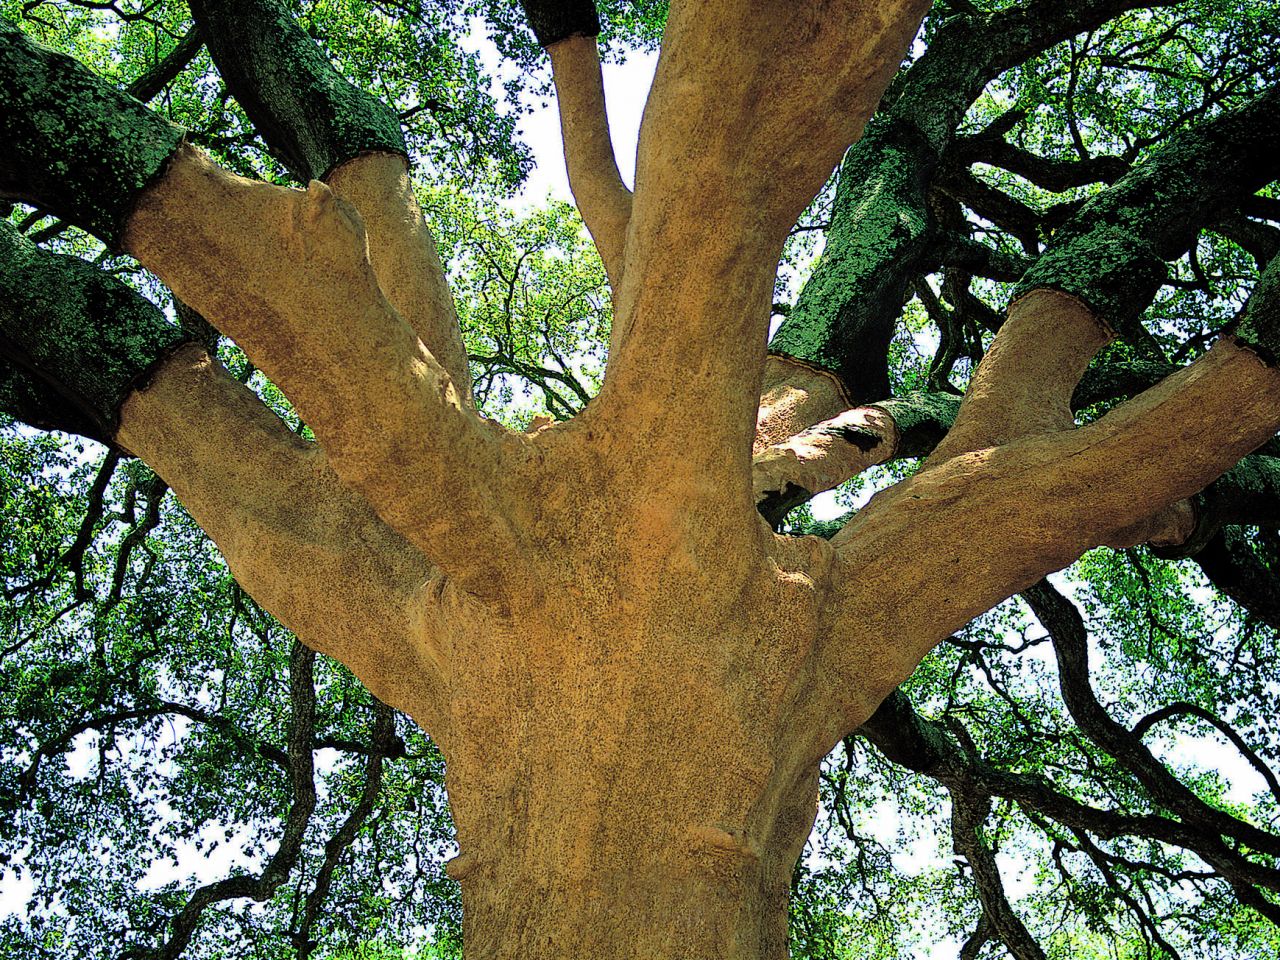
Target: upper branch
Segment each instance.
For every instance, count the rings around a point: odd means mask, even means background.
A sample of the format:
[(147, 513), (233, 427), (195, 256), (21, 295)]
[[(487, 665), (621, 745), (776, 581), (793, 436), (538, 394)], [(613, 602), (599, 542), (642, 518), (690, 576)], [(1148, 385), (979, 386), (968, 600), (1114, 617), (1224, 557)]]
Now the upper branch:
[(342, 79), (326, 56), (278, 0), (192, 0), (191, 10), (223, 79), (263, 139), (301, 181), (325, 178), (334, 168), (364, 152), (387, 152), (408, 155), (398, 116), (392, 108)]
[[(760, 429), (775, 441), (836, 414), (843, 407), (874, 401), (889, 395), (887, 354), (911, 280), (933, 269), (956, 248), (940, 225), (929, 197), (941, 164), (966, 163), (964, 144), (955, 142), (959, 122), (987, 84), (1003, 71), (1037, 53), (1131, 8), (1156, 5), (1132, 0), (1102, 0), (1065, 4), (1050, 0), (1035, 0), (996, 13), (959, 16), (945, 21), (922, 56), (895, 82), (892, 95), (842, 162), (825, 248), (795, 305), (769, 344), (771, 353), (802, 362), (789, 379), (777, 374), (761, 400)], [(802, 407), (785, 404), (787, 385), (810, 366), (836, 377), (843, 391), (837, 400), (820, 393)], [(997, 126), (988, 139), (999, 139), (1006, 131)]]
[(126, 220), (140, 191), (156, 180), (182, 140), (182, 130), (153, 113), (136, 100), (106, 84), (73, 59), (29, 41), (10, 21), (0, 19), (0, 197), (22, 200), (59, 214), (98, 236), (110, 247), (119, 249)]
[[(861, 2), (765, 4), (723, 0), (712, 3), (673, 3), (641, 130), (625, 272), (615, 309), (616, 349), (597, 403), (648, 464), (651, 485), (691, 479), (750, 509), (746, 458), (750, 449), (776, 262), (788, 229), (825, 180), (841, 152), (857, 137), (903, 55), (927, 4), (924, 0), (905, 0), (872, 8)], [(699, 411), (691, 424), (687, 410)]]
[(367, 499), (385, 520), (446, 570), (487, 591), (499, 586), (490, 574), (497, 555), (513, 550), (514, 533), (495, 504), (511, 439), (498, 425), (479, 419), (441, 365), (386, 300), (369, 261), (363, 223), (355, 210), (317, 180), (305, 192), (249, 181), (224, 172), (195, 150), (183, 149), (160, 181), (143, 196), (129, 222), (127, 248), (162, 278), (179, 297), (239, 343), (259, 367), (289, 396), (324, 448), (338, 475)]
[(597, 42), (600, 26), (594, 2), (587, 0), (564, 3), (547, 0), (521, 0), (526, 16), (540, 44), (546, 48), (551, 60), (559, 110), (564, 151), (570, 186), (579, 210), (593, 238), (615, 292), (620, 285), (627, 228), (631, 212), (631, 194), (619, 175), (609, 128)]
[(1280, 174), (1280, 91), (1272, 90), (1246, 106), (1176, 135), (1111, 187), (1097, 195), (1054, 235), (1053, 242), (1020, 281), (1006, 321), (971, 381), (955, 427), (933, 455), (936, 460), (1036, 433), (1069, 428), (1073, 422), (1070, 406), (1076, 388), (1091, 359), (1116, 329), (1136, 340), (1142, 333), (1138, 318), (1167, 276), (1166, 260), (1182, 255), (1202, 228)]
[(557, 94), (564, 150), (570, 186), (577, 206), (600, 254), (612, 287), (617, 290), (621, 285), (627, 229), (631, 214), (632, 195), (621, 179), (613, 149), (606, 107), (597, 43), (593, 36), (574, 35), (548, 47)]
[(407, 150), (398, 115), (391, 107), (345, 80), (279, 0), (196, 0), (191, 9), (222, 77), (265, 141), (301, 181), (323, 180), (361, 213), (369, 244), (369, 257), (382, 292), (448, 374), (461, 400), (470, 403), (470, 376), (453, 300), (432, 238), (419, 209), (408, 173)]
[[(1249, 106), (1177, 138), (1151, 160), (1162, 180), (1139, 168), (1091, 202), (1103, 253), (1078, 238), (1089, 235), (1085, 220), (1063, 240), (1075, 256), (1047, 254), (1040, 260), (1078, 266), (1060, 275), (1102, 308), (1044, 288), (1053, 274), (1042, 271), (1018, 302), (976, 374), (954, 428), (919, 474), (874, 499), (834, 540), (844, 574), (828, 668), (848, 686), (853, 662), (866, 679), (887, 671), (883, 688), (872, 678), (870, 700), (909, 674), (925, 651), (968, 619), (1099, 544), (1127, 545), (1150, 538), (1159, 527), (1152, 515), (1197, 492), (1269, 439), (1280, 425), (1280, 375), (1270, 363), (1280, 321), (1280, 264), (1272, 263), (1250, 301), (1239, 339), (1226, 338), (1201, 359), (1087, 426), (1071, 430), (1070, 399), (1088, 358), (1107, 337), (1098, 317), (1133, 317), (1135, 299), (1151, 292), (1128, 289), (1119, 277), (1133, 277), (1134, 250), (1145, 264), (1185, 243), (1198, 217), (1210, 218), (1232, 191), (1253, 189), (1275, 160), (1274, 129), (1253, 129), (1280, 106), (1280, 98), (1271, 92)], [(853, 720), (866, 707), (865, 690), (827, 689)], [(869, 580), (887, 578), (886, 593), (866, 589)], [(1265, 140), (1259, 159), (1248, 135)], [(945, 597), (936, 597), (933, 584), (949, 584)], [(1139, 201), (1155, 192), (1164, 202)], [(1000, 529), (998, 541), (981, 531)], [(893, 648), (879, 639), (896, 637)]]
[(253, 393), (236, 381), (198, 345), (189, 343), (158, 367), (146, 388), (133, 391), (122, 412), (118, 442), (153, 466), (223, 553), (233, 574), (256, 601), (310, 646), (345, 663), (378, 697), (408, 712), (435, 734), (445, 735), (445, 683), (448, 667), (438, 605), (440, 578), (416, 549), (383, 523), (366, 502), (343, 485), (328, 464), (324, 451), (294, 435)]
[[(239, 384), (153, 305), (123, 283), (83, 261), (34, 248), (10, 227), (0, 225), (0, 349), (15, 375), (7, 379), (42, 403), (35, 424), (85, 432), (144, 458), (171, 487), (224, 554), (233, 573), (258, 602), (311, 645), (347, 663), (371, 689), (439, 729), (445, 659), (440, 647), (428, 583), (435, 575), (420, 554), (378, 519), (368, 505), (338, 482), (319, 448), (298, 438), (246, 388)], [(406, 677), (428, 676), (425, 687), (407, 683)], [(4, 406), (5, 411), (24, 417), (30, 408)]]

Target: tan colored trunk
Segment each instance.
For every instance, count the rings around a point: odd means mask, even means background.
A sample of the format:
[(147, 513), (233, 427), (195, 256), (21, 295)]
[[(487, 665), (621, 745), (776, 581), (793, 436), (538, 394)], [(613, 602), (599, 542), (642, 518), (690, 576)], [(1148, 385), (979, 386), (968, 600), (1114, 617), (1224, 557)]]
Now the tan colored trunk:
[[(744, 838), (706, 823), (687, 823), (688, 798), (663, 795), (672, 787), (684, 786), (700, 796), (714, 792), (721, 772), (711, 767), (697, 770), (678, 758), (654, 756), (636, 766), (649, 776), (592, 777), (593, 785), (606, 785), (602, 794), (579, 791), (570, 776), (556, 777), (554, 765), (536, 782), (517, 784), (501, 808), (490, 808), (479, 838), (460, 826), (462, 850), (478, 846), (500, 853), (487, 862), (464, 852), (450, 867), (462, 886), (467, 960), (552, 960), (576, 958), (655, 960), (783, 960), (787, 955), (788, 892), (794, 859), (812, 823), (816, 798), (813, 779), (803, 779), (781, 821), (759, 826), (780, 837)], [(546, 794), (548, 778), (560, 786)]]

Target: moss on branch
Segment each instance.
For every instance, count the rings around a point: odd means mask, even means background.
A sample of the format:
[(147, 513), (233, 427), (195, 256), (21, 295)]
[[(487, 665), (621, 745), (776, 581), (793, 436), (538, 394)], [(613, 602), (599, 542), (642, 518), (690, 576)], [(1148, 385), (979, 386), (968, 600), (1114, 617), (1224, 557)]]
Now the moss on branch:
[(1090, 201), (1056, 233), (1046, 251), (1029, 270), (1015, 292), (1016, 297), (1038, 288), (1058, 289), (1081, 299), (1105, 322), (1120, 333), (1136, 331), (1138, 318), (1167, 276), (1165, 262), (1184, 254), (1199, 232), (1280, 173), (1280, 91), (1271, 90), (1245, 106), (1175, 135), (1146, 161)]
[(118, 248), (125, 222), (139, 193), (158, 177), (182, 140), (183, 131), (146, 108), (143, 104), (111, 86), (70, 57), (30, 41), (15, 25), (0, 19), (0, 196), (32, 203), (91, 232), (113, 248)]
[(398, 115), (391, 107), (348, 82), (337, 72), (324, 52), (278, 0), (193, 0), (190, 7), (223, 79), (263, 139), (301, 181), (323, 179), (334, 168), (364, 152), (408, 153)]
[(36, 427), (63, 429), (110, 443), (118, 426), (120, 408), (130, 392), (165, 356), (190, 337), (167, 321), (155, 306), (120, 281), (79, 258), (51, 254), (32, 245), (6, 224), (0, 224), (0, 367), (0, 409)]

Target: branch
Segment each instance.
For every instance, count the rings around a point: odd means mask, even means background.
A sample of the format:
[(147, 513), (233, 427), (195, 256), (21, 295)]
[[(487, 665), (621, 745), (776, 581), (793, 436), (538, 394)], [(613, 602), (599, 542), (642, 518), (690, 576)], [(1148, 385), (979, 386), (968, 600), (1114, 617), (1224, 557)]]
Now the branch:
[(1131, 735), (1141, 738), (1155, 725), (1177, 716), (1191, 716), (1210, 724), (1226, 737), (1264, 780), (1276, 800), (1280, 803), (1280, 781), (1269, 767), (1233, 726), (1207, 709), (1188, 702), (1176, 702), (1165, 706), (1146, 715), (1132, 728)]
[(182, 131), (145, 108), (138, 101), (100, 80), (74, 59), (31, 42), (10, 21), (0, 19), (0, 198), (12, 198), (33, 204), (90, 231), (115, 250), (120, 245), (124, 224), (140, 191), (158, 178), (181, 141)]
[[(935, 461), (1034, 434), (1071, 428), (1071, 398), (1092, 357), (1118, 329), (1136, 340), (1143, 331), (1137, 319), (1167, 275), (1164, 260), (1181, 255), (1202, 227), (1280, 173), (1280, 91), (1270, 91), (1243, 108), (1176, 135), (1113, 186), (1091, 199), (1074, 219), (1056, 233), (1052, 243), (1019, 283), (1008, 317), (970, 383), (954, 429), (933, 455)], [(1241, 328), (1244, 342), (1272, 349), (1263, 332), (1253, 335), (1247, 321)]]
[(154, 367), (187, 339), (182, 331), (168, 323), (157, 309), (125, 284), (78, 258), (52, 254), (35, 247), (8, 224), (0, 222), (0, 354), (10, 375), (0, 380), (0, 409), (34, 425), (69, 430), (106, 443), (113, 442), (118, 425), (120, 407), (136, 384), (146, 381)]
[(620, 290), (627, 229), (631, 214), (632, 196), (621, 179), (613, 148), (606, 108), (597, 43), (594, 35), (577, 34), (557, 42), (547, 48), (553, 67), (564, 150), (570, 186), (577, 206), (600, 254), (612, 288)]
[[(827, 178), (838, 157), (860, 133), (916, 30), (927, 2), (904, 0), (872, 9), (855, 0), (821, 3), (811, 0), (766, 12), (745, 0), (721, 4), (673, 3), (640, 134), (635, 193), (627, 243), (627, 267), (615, 310), (616, 343), (604, 385), (592, 407), (626, 425), (621, 435), (645, 447), (636, 457), (650, 464), (640, 484), (679, 482), (748, 499), (743, 458), (722, 456), (722, 450), (749, 450), (778, 254), (794, 220)], [(687, 410), (699, 410), (692, 437)]]
[[(877, 496), (833, 540), (837, 563), (833, 627), (820, 655), (819, 676), (828, 678), (814, 694), (826, 726), (815, 749), (840, 739), (842, 723), (855, 723), (914, 668), (925, 651), (979, 613), (1100, 544), (1127, 545), (1151, 538), (1154, 515), (1201, 489), (1271, 437), (1280, 425), (1280, 373), (1250, 349), (1229, 339), (1216, 344), (1203, 358), (1085, 427), (1027, 436), (993, 448), (943, 458), (936, 454), (918, 474)], [(1280, 324), (1280, 302), (1265, 295), (1273, 286), (1261, 283), (1248, 311), (1261, 335)], [(930, 584), (950, 585), (940, 603)], [(998, 526), (1004, 533), (997, 543), (984, 532)], [(881, 642), (885, 636), (898, 638), (892, 647)]]
[[(841, 384), (845, 402), (831, 405), (808, 404), (807, 418), (774, 425), (776, 399), (766, 392), (759, 417), (762, 430), (775, 443), (850, 406), (872, 402), (889, 394), (887, 363), (889, 345), (911, 281), (936, 267), (940, 251), (955, 252), (950, 238), (939, 238), (929, 197), (939, 164), (950, 155), (959, 122), (987, 84), (1006, 69), (1067, 38), (1136, 7), (1161, 5), (1127, 0), (1094, 0), (1065, 4), (1050, 0), (1034, 0), (996, 13), (952, 17), (944, 23), (922, 56), (895, 82), (894, 97), (868, 125), (865, 135), (848, 153), (841, 168), (831, 228), (822, 253), (793, 310), (772, 339), (770, 351), (834, 375)], [(1007, 125), (992, 129), (992, 136), (1008, 133)], [(1021, 116), (1011, 112), (1005, 122), (1015, 123)], [(1028, 243), (1038, 249), (1033, 229)]]
[(324, 855), (313, 888), (306, 898), (301, 924), (292, 937), (300, 960), (307, 960), (318, 945), (311, 937), (311, 931), (328, 896), (334, 873), (372, 811), (381, 790), (383, 774), (383, 761), (396, 741), (394, 712), (385, 704), (375, 701), (373, 708), (373, 719), (370, 748), (365, 766), (365, 777), (359, 799), (339, 828), (325, 844)]
[(147, 389), (134, 392), (122, 411), (118, 442), (155, 468), (221, 550), (237, 580), (269, 612), (316, 649), (345, 663), (378, 697), (410, 713), (423, 725), (443, 734), (445, 660), (437, 639), (441, 578), (408, 543), (379, 520), (368, 504), (345, 487), (328, 465), (324, 451), (294, 435), (271, 411), (196, 345), (188, 345), (159, 367)]
[(288, 751), (291, 800), (279, 844), (259, 875), (233, 876), (199, 887), (181, 910), (170, 919), (171, 936), (158, 948), (135, 946), (124, 950), (123, 960), (177, 960), (191, 940), (205, 911), (213, 905), (230, 899), (249, 898), (264, 903), (286, 879), (295, 866), (317, 800), (312, 751), (315, 726), (315, 692), (313, 678), (314, 653), (295, 639), (289, 663), (289, 684), (291, 711)]
[(126, 87), (127, 94), (145, 104), (155, 97), (187, 68), (205, 44), (197, 26), (187, 31), (170, 52), (150, 69), (138, 77)]
[(343, 79), (317, 44), (304, 32), (280, 0), (193, 0), (190, 9), (222, 77), (262, 138), (302, 182), (325, 178), (333, 169), (364, 152), (408, 154), (396, 111)]
[(1118, 182), (1089, 201), (1076, 216), (1055, 233), (1052, 245), (1028, 272), (1015, 292), (1015, 298), (1040, 287), (1063, 291), (1087, 303), (1101, 321), (1132, 340), (1138, 336), (1137, 319), (1168, 275), (1165, 262), (1183, 254), (1199, 232), (1280, 173), (1280, 90), (1272, 89), (1241, 108), (1176, 134)]
[(1175, 813), (1180, 819), (1205, 831), (1235, 838), (1254, 849), (1274, 856), (1280, 854), (1280, 837), (1208, 805), (1169, 771), (1144, 745), (1138, 732), (1128, 730), (1110, 716), (1097, 699), (1089, 679), (1089, 656), (1087, 631), (1078, 610), (1046, 580), (1023, 591), (1023, 597), (1052, 638), (1064, 703), (1082, 732), (1132, 773), (1149, 792), (1156, 804)]
[(1015, 960), (1046, 960), (1046, 955), (1009, 903), (994, 852), (982, 835), (982, 827), (990, 810), (990, 798), (980, 794), (952, 790), (951, 828), (954, 850), (969, 862), (982, 907), (983, 914)]
[(191, 6), (224, 81), (268, 145), (302, 181), (326, 180), (336, 195), (350, 202), (361, 213), (369, 244), (369, 257), (383, 294), (446, 371), (461, 402), (470, 403), (470, 377), (451, 294), (433, 241), (416, 201), (407, 169), (407, 150), (397, 113), (389, 106), (345, 80), (279, 0), (199, 0)]
[(381, 517), (431, 558), (482, 593), (500, 589), (488, 560), (518, 551), (507, 519), (494, 504), (508, 472), (503, 462), (516, 441), (495, 424), (479, 419), (450, 377), (384, 297), (368, 258), (368, 245), (360, 216), (317, 180), (304, 192), (245, 180), (221, 170), (194, 149), (183, 148), (160, 180), (139, 202), (128, 224), (127, 247), (184, 301), (242, 346), (253, 361), (286, 393), (319, 440), (339, 476), (369, 500)]
[(1253, 861), (1225, 843), (1218, 834), (1161, 814), (1135, 814), (1089, 806), (1062, 792), (1040, 776), (1001, 770), (959, 746), (940, 722), (921, 717), (904, 694), (898, 691), (892, 693), (858, 731), (892, 762), (938, 781), (950, 790), (1012, 800), (1030, 814), (1054, 820), (1068, 828), (1106, 840), (1129, 836), (1141, 837), (1191, 850), (1231, 883), (1243, 900), (1267, 913), (1267, 902), (1256, 889), (1280, 890), (1280, 870)]
[(1085, 159), (1060, 159), (1040, 156), (1007, 141), (1002, 132), (995, 136), (990, 130), (977, 135), (959, 138), (949, 158), (966, 166), (982, 163), (998, 167), (1014, 174), (1044, 189), (1058, 193), (1094, 183), (1112, 184), (1128, 172), (1130, 165), (1123, 157), (1102, 155)]
[(790, 509), (874, 466), (899, 457), (921, 456), (933, 448), (952, 426), (960, 398), (944, 393), (919, 393), (848, 411), (816, 425), (783, 442), (768, 447), (756, 454), (753, 463), (753, 486), (758, 510), (775, 526)]
[(389, 153), (365, 153), (338, 166), (326, 177), (336, 196), (351, 203), (359, 212), (365, 226), (371, 263), (381, 292), (447, 374), (462, 404), (472, 406), (472, 388), (466, 353), (452, 295), (434, 240), (417, 202), (404, 157)]

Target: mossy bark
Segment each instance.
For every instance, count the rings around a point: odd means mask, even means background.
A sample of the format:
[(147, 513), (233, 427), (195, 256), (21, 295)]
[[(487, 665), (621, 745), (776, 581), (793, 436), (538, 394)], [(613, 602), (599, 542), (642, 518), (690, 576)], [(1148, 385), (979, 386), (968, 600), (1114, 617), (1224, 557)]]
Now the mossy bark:
[(6, 224), (0, 223), (0, 355), (19, 372), (9, 376), (8, 403), (0, 399), (0, 407), (24, 419), (41, 421), (109, 442), (115, 433), (121, 406), (132, 390), (142, 384), (155, 365), (189, 337), (177, 326), (169, 323), (155, 306), (113, 276), (78, 258), (52, 254), (35, 247)]
[(302, 182), (324, 178), (332, 169), (364, 152), (407, 153), (398, 115), (391, 107), (345, 80), (312, 38), (305, 32), (280, 0), (192, 0), (192, 12), (226, 84), (267, 144)]
[(0, 18), (0, 195), (37, 205), (93, 233), (113, 248), (118, 248), (124, 223), (140, 191), (157, 179), (182, 140), (183, 131), (147, 109), (142, 103), (110, 86), (72, 58), (30, 41), (10, 22)]

